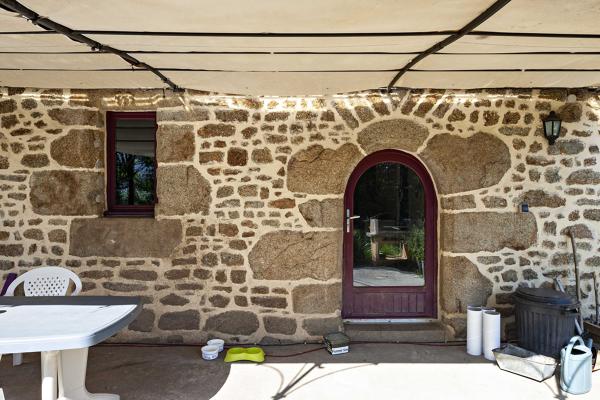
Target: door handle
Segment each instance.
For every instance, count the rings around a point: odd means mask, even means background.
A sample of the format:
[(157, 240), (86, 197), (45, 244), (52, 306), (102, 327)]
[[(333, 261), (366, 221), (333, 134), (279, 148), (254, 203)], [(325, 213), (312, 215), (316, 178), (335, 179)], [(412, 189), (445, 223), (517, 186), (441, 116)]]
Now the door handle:
[(350, 225), (352, 220), (360, 218), (360, 216), (359, 215), (355, 215), (353, 216), (347, 216), (346, 219), (346, 232), (349, 233), (350, 231)]

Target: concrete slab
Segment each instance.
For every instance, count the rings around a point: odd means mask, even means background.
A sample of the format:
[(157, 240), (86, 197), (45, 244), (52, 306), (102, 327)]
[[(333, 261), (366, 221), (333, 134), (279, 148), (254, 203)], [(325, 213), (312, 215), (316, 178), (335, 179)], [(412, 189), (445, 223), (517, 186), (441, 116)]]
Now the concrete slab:
[[(556, 378), (540, 383), (499, 370), (494, 364), (481, 358), (466, 355), (463, 346), (446, 347), (388, 344), (355, 344), (347, 355), (331, 356), (323, 349), (291, 357), (284, 356), (319, 348), (313, 345), (273, 346), (264, 347), (269, 356), (264, 364), (241, 363), (224, 364), (222, 354), (218, 360), (209, 362), (201, 360), (199, 347), (161, 347), (101, 346), (91, 349), (88, 377), (88, 388), (94, 392), (106, 391), (120, 394), (122, 400), (143, 400), (264, 399), (385, 399), (389, 398), (428, 399), (475, 399), (485, 396), (486, 400), (497, 399), (597, 399), (600, 394), (600, 373), (594, 373), (592, 391), (586, 395), (575, 396), (559, 391)], [(24, 365), (12, 368), (10, 357), (3, 357), (0, 367), (0, 384), (4, 389), (6, 400), (33, 400), (39, 398), (39, 355), (26, 353)]]
[(446, 339), (446, 330), (442, 324), (438, 322), (425, 322), (421, 323), (373, 323), (348, 323), (344, 324), (344, 332), (349, 336), (352, 341), (395, 342), (409, 342), (413, 343), (426, 342), (444, 342)]

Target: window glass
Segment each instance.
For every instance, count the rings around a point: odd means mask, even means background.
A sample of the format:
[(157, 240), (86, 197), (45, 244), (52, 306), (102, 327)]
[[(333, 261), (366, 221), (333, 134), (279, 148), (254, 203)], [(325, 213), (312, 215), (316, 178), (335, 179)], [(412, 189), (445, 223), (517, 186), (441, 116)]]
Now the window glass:
[(424, 222), (425, 218), (425, 199), (423, 186), (419, 178), (413, 170), (401, 164), (389, 162), (384, 162), (371, 167), (359, 178), (354, 192), (353, 249), (353, 286), (424, 286), (425, 242)]
[(115, 191), (115, 205), (152, 205), (155, 201), (155, 137), (156, 131), (154, 119), (117, 119), (115, 125)]

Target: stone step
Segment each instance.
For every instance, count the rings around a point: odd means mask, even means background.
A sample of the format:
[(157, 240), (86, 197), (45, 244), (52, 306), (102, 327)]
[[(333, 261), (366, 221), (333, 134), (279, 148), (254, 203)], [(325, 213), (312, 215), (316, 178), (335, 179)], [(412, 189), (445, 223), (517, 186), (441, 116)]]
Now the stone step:
[(352, 341), (392, 342), (406, 342), (410, 343), (429, 342), (446, 342), (446, 328), (439, 322), (432, 322), (390, 323), (344, 323), (345, 334), (349, 336)]

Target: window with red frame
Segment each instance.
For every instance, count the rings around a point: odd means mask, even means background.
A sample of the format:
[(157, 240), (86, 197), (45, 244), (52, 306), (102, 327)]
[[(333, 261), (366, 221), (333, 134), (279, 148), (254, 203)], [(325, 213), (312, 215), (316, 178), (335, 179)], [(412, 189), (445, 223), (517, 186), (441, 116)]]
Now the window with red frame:
[(110, 216), (153, 216), (156, 199), (156, 114), (152, 112), (107, 112), (107, 197), (108, 209), (105, 215)]

